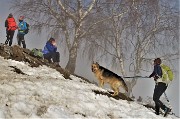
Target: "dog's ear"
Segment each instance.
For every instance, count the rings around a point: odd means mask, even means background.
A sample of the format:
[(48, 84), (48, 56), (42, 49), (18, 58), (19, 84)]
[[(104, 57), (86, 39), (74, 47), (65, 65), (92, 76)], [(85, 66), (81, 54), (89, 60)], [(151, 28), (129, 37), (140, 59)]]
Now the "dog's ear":
[(93, 65), (92, 63), (91, 68), (92, 72), (94, 72)]
[(93, 73), (93, 66), (91, 66), (91, 69)]
[(96, 65), (99, 70), (100, 65), (96, 62)]

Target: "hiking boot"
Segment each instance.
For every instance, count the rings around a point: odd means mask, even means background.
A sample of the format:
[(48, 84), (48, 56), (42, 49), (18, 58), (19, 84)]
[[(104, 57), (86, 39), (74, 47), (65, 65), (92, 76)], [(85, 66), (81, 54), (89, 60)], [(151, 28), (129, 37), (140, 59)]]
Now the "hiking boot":
[(54, 64), (56, 67), (60, 67), (59, 62), (54, 62)]
[(171, 109), (169, 108), (165, 108), (164, 115), (165, 118), (169, 113), (170, 111), (171, 113)]
[(160, 108), (157, 104), (155, 107), (155, 114), (158, 115), (159, 115)]
[(159, 112), (155, 112), (156, 115), (159, 115)]

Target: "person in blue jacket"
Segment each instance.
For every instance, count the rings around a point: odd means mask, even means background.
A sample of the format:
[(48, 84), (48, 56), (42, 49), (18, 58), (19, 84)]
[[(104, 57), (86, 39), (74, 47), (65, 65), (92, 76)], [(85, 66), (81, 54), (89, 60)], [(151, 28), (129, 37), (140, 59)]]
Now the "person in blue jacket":
[(54, 38), (50, 38), (46, 43), (46, 45), (44, 47), (43, 53), (44, 59), (46, 59), (50, 62), (48, 63), (52, 63), (52, 60), (54, 64), (55, 62), (55, 65), (59, 66), (60, 59), (60, 55), (58, 51), (57, 53), (57, 47), (56, 42)]
[(21, 42), (23, 44), (23, 48), (26, 48), (26, 45), (24, 37), (26, 35), (25, 31), (27, 28), (27, 24), (24, 20), (24, 16), (20, 16), (19, 20), (18, 29), (17, 39), (18, 41), (18, 45), (21, 46)]

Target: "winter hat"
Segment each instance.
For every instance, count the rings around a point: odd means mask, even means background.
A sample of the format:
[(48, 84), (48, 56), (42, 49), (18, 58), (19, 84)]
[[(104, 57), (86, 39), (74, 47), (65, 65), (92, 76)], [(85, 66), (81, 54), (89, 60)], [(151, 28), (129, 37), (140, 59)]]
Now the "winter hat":
[(9, 18), (14, 16), (12, 14), (11, 12), (8, 16)]
[(49, 40), (49, 42), (53, 43), (51, 42), (55, 41), (55, 39), (51, 37)]
[(20, 16), (19, 19), (20, 20), (24, 20), (24, 16)]
[(157, 58), (153, 61), (157, 64), (161, 64), (161, 62), (162, 62), (160, 58)]

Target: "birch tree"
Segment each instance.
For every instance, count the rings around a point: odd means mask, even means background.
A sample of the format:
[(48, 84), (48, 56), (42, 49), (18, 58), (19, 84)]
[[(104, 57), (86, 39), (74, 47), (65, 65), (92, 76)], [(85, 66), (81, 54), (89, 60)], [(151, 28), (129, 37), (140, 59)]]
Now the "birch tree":
[[(99, 51), (95, 58), (99, 58), (99, 55), (102, 56), (101, 59), (109, 59), (106, 62), (111, 60), (111, 65), (116, 64), (114, 66), (118, 67), (119, 71), (122, 76), (131, 75), (143, 75), (142, 72), (146, 70), (147, 62), (150, 64), (155, 57), (160, 57), (166, 60), (172, 58), (167, 56), (173, 56), (177, 58), (179, 53), (178, 50), (178, 32), (177, 28), (178, 14), (177, 9), (175, 6), (176, 1), (171, 1), (146, 0), (118, 1), (115, 0), (107, 3), (109, 7), (109, 11), (108, 13), (111, 17), (125, 9), (129, 10), (119, 18), (113, 17), (105, 23), (103, 23), (104, 29), (102, 32), (95, 36), (97, 38), (96, 40), (92, 39), (88, 45), (91, 44), (95, 51)], [(133, 79), (127, 80), (129, 90), (128, 95), (132, 92), (133, 87), (138, 83), (136, 78)], [(126, 4), (126, 6), (123, 5)]]

